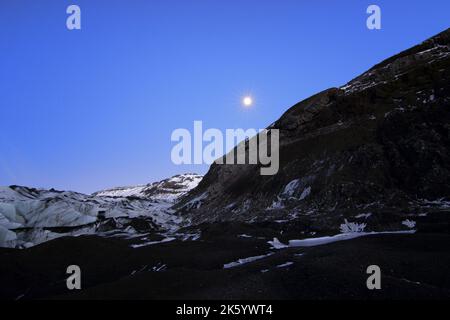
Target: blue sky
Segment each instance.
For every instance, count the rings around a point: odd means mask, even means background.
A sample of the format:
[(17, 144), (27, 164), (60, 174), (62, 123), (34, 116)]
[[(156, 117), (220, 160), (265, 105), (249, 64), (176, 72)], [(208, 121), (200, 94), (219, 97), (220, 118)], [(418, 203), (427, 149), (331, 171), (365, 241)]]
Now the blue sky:
[[(319, 91), (344, 84), (383, 59), (410, 47), (449, 27), (450, 2), (446, 0), (410, 1), (378, 1), (202, 0), (58, 0), (1, 0), (0, 9), (0, 185), (14, 184), (89, 192), (108, 187), (145, 183), (183, 172), (206, 172), (207, 166), (177, 166), (171, 163), (170, 152), (174, 144), (170, 140), (171, 132), (177, 128), (192, 128), (194, 120), (202, 120), (206, 128), (264, 128), (279, 117), (290, 106)], [(366, 8), (373, 3), (382, 8), (382, 30), (372, 32), (366, 28)], [(66, 7), (75, 3), (81, 7), (82, 30), (69, 31), (66, 27)], [(248, 92), (255, 98), (255, 105), (247, 111), (241, 107), (240, 100)]]

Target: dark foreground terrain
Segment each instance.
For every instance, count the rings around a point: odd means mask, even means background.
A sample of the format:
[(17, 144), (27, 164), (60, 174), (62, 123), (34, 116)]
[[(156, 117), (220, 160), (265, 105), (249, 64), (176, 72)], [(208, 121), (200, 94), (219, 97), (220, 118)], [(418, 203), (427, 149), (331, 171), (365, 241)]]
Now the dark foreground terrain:
[[(445, 233), (428, 233), (372, 235), (310, 248), (302, 247), (275, 250), (268, 243), (270, 230), (264, 226), (246, 225), (217, 224), (202, 227), (202, 237), (196, 241), (175, 241), (134, 248), (130, 247), (132, 240), (88, 236), (57, 239), (25, 250), (0, 249), (0, 299), (229, 299), (446, 299), (450, 298), (450, 235)], [(66, 287), (66, 267), (72, 264), (80, 265), (82, 272), (82, 290), (69, 291)], [(374, 264), (380, 266), (382, 273), (382, 290), (368, 290), (366, 286), (366, 267)], [(274, 253), (262, 259), (231, 268), (223, 269), (225, 264), (241, 259), (270, 253)]]

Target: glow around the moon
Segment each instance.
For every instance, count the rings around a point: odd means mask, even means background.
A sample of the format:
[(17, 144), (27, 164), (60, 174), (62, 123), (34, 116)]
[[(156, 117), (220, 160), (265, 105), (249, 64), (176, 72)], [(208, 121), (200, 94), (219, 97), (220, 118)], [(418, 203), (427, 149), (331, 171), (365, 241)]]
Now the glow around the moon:
[(242, 101), (242, 102), (245, 107), (249, 107), (253, 104), (253, 100), (252, 97), (248, 96), (245, 96)]

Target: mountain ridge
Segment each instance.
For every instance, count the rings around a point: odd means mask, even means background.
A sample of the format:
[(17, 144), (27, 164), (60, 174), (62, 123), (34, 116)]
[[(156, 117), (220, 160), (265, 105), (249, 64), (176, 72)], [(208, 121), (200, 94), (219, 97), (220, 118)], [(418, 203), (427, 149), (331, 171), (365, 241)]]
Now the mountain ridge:
[(195, 173), (186, 173), (182, 174), (178, 174), (168, 178), (146, 184), (140, 185), (117, 187), (97, 191), (91, 194), (92, 196), (111, 197), (124, 197), (131, 196), (156, 199), (159, 198), (167, 200), (170, 198), (174, 200), (183, 195), (188, 191), (197, 186), (203, 176)]
[[(361, 214), (361, 210), (373, 213), (367, 222), (370, 228), (398, 228), (404, 218), (424, 214), (427, 200), (442, 199), (443, 208), (450, 195), (450, 186), (446, 182), (450, 177), (450, 116), (449, 112), (450, 80), (450, 28), (422, 43), (384, 60), (339, 88), (329, 88), (302, 101), (290, 108), (268, 128), (280, 129), (280, 170), (275, 176), (259, 176), (258, 165), (221, 165), (213, 164), (197, 188), (193, 189), (178, 205), (180, 212), (190, 217), (195, 223), (236, 220), (241, 221), (255, 221), (286, 220), (299, 223), (301, 228), (333, 231), (346, 219), (361, 220), (355, 217)], [(200, 197), (201, 201), (194, 207), (185, 205)], [(289, 186), (295, 189), (289, 194), (284, 193)]]

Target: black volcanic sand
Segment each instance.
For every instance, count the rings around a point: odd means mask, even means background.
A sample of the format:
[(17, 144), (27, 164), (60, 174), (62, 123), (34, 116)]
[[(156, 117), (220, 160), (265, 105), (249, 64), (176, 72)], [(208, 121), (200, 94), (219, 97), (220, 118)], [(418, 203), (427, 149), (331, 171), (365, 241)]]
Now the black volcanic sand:
[[(273, 250), (267, 242), (268, 229), (245, 226), (237, 226), (234, 233), (230, 224), (202, 226), (203, 236), (197, 241), (175, 241), (138, 248), (130, 248), (130, 240), (89, 236), (70, 238), (60, 238), (26, 250), (0, 249), (0, 299), (7, 299), (236, 299), (421, 299), (450, 298), (450, 234), (428, 233), (375, 235), (308, 248), (293, 248)], [(66, 267), (72, 264), (78, 264), (82, 270), (82, 290), (69, 291), (66, 287)], [(373, 264), (380, 265), (382, 273), (382, 290), (368, 290), (366, 286), (366, 267)], [(230, 269), (223, 269), (223, 265), (238, 259), (270, 253), (275, 253), (263, 259)], [(276, 267), (287, 262), (294, 262), (289, 267)], [(153, 267), (164, 266), (161, 272), (152, 271)], [(253, 237), (239, 237), (243, 230)]]

